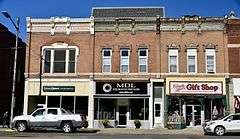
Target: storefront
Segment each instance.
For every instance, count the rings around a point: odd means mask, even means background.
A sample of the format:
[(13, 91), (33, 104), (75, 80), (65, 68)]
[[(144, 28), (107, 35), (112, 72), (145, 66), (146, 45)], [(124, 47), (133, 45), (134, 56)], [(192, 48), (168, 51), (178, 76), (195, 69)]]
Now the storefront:
[(123, 82), (117, 81), (111, 82), (107, 82), (100, 81), (102, 82), (96, 82), (96, 92), (94, 96), (94, 128), (103, 128), (103, 121), (110, 121), (109, 126), (114, 127), (123, 127), (134, 128), (134, 120), (138, 119), (141, 121), (142, 127), (140, 128), (150, 128), (149, 115), (149, 107), (151, 107), (149, 101), (150, 96), (149, 87), (150, 82), (131, 82), (133, 81)]
[(190, 78), (172, 78), (166, 78), (167, 103), (168, 119), (169, 124), (171, 122), (178, 121), (186, 124), (186, 126), (198, 126), (202, 125), (205, 120), (207, 121), (213, 119), (217, 119), (224, 116), (226, 107), (227, 107), (226, 100), (225, 78), (196, 78), (198, 77)]
[(40, 104), (44, 105), (48, 107), (60, 107), (72, 112), (72, 113), (85, 115), (88, 116), (88, 111), (89, 95), (92, 89), (91, 88), (91, 81), (87, 79), (43, 79), (41, 85), (41, 90), (40, 88), (40, 84), (39, 80), (35, 79), (29, 79), (29, 80), (25, 82), (25, 86), (24, 109), (24, 114), (28, 114), (35, 110), (39, 105)]
[[(240, 113), (240, 78), (234, 78), (232, 79), (233, 85), (233, 89), (232, 87), (233, 91), (233, 93), (234, 99), (233, 97), (234, 103), (233, 101), (235, 113)], [(230, 99), (232, 99), (231, 97)]]

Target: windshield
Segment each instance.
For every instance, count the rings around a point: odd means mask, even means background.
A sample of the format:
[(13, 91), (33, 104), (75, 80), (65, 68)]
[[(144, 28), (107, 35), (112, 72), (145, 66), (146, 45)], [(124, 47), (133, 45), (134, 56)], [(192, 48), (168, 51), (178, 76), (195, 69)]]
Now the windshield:
[(61, 109), (62, 114), (72, 114), (72, 112), (68, 110), (66, 110), (62, 108)]

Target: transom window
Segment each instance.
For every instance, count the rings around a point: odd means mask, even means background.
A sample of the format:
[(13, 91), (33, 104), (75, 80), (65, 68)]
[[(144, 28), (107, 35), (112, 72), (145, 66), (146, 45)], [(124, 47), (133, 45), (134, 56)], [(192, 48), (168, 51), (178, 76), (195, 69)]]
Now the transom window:
[(120, 67), (120, 72), (124, 73), (128, 73), (129, 71), (129, 57), (130, 53), (129, 55), (129, 49), (125, 48), (123, 48), (122, 50), (121, 48), (120, 55), (121, 53)]
[(112, 50), (110, 49), (103, 49), (102, 54), (102, 72), (111, 72), (111, 68), (112, 54)]
[(187, 71), (190, 73), (196, 73), (197, 71), (197, 50), (195, 49), (188, 49), (187, 52), (187, 60), (188, 64)]
[(178, 49), (169, 49), (169, 72), (178, 72)]
[(76, 49), (75, 47), (61, 48), (63, 47), (56, 48), (58, 47), (52, 48), (54, 47), (44, 47), (43, 50), (43, 73), (75, 73), (76, 71), (76, 60), (77, 54)]
[(216, 63), (215, 58), (215, 49), (206, 49), (206, 72), (209, 73), (215, 73), (215, 61)]
[(148, 64), (148, 51), (147, 50), (149, 49), (143, 48), (139, 49), (139, 53), (138, 51), (139, 57), (139, 61), (138, 59), (139, 65), (139, 72), (147, 72), (148, 68), (147, 70)]

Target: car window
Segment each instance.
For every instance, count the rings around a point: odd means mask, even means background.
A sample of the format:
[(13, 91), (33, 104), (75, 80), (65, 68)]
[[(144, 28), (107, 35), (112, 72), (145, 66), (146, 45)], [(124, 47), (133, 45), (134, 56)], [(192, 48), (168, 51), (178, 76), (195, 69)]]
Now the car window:
[(58, 115), (57, 114), (57, 109), (48, 109), (47, 115), (48, 114)]
[(240, 120), (240, 115), (233, 115), (232, 121), (233, 120)]
[(31, 115), (35, 117), (36, 116), (41, 116), (45, 114), (45, 109), (40, 109), (38, 110)]

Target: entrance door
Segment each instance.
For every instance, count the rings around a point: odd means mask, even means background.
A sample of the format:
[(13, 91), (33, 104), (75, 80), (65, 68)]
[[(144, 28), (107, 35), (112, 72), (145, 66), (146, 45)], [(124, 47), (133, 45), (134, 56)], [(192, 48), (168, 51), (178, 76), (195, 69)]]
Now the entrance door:
[(186, 108), (186, 125), (189, 126), (194, 126), (201, 125), (201, 106), (197, 105), (187, 105)]
[(127, 124), (127, 106), (119, 106), (119, 126), (126, 126)]

